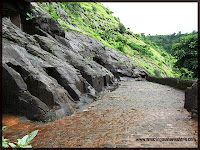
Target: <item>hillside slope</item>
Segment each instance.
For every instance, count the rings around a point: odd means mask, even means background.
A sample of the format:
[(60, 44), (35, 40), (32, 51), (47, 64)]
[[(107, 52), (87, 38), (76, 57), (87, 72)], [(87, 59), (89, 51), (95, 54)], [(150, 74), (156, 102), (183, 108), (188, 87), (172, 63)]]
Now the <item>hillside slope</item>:
[[(3, 17), (2, 22), (3, 26), (2, 30), (3, 32), (2, 41), (3, 62), (3, 114), (12, 113), (12, 114), (25, 116), (32, 120), (51, 121), (79, 112), (86, 108), (101, 95), (102, 92), (114, 90), (117, 86), (117, 81), (123, 77), (136, 78), (137, 80), (141, 80), (147, 76), (146, 71), (135, 65), (134, 61), (121, 54), (121, 53), (108, 47), (104, 47), (103, 43), (98, 41), (94, 38), (73, 30), (65, 31), (58, 22), (46, 14), (42, 14), (40, 11), (36, 11), (33, 5), (29, 3), (5, 3), (3, 6)], [(25, 14), (29, 14), (29, 17)]]
[[(153, 46), (146, 44), (138, 34), (133, 34), (130, 30), (125, 28), (123, 24), (120, 21), (120, 19), (113, 16), (111, 11), (100, 3), (95, 2), (88, 3), (84, 2), (76, 3), (71, 2), (69, 3), (57, 3), (51, 2), (53, 3), (33, 3), (35, 10), (43, 13), (48, 15), (56, 20), (63, 28), (65, 32), (73, 30), (89, 36), (94, 38), (104, 43), (103, 48), (110, 47), (118, 51), (124, 55), (134, 60), (135, 64), (146, 70), (149, 74), (157, 76), (169, 77), (173, 77), (174, 75), (172, 70), (172, 66), (175, 61), (175, 59), (164, 50), (158, 47), (157, 45)], [(122, 61), (121, 61), (118, 63), (127, 63)]]
[(194, 31), (191, 33), (186, 33), (182, 34), (181, 32), (175, 33), (168, 35), (150, 35), (146, 36), (146, 38), (153, 42), (154, 42), (159, 46), (166, 50), (169, 53), (171, 53), (172, 45), (176, 43), (180, 43), (181, 39), (180, 41), (181, 38), (189, 35), (193, 35), (197, 33), (198, 32)]
[(102, 92), (111, 91), (117, 87), (117, 81), (127, 78), (135, 78), (135, 80), (142, 80), (149, 74), (160, 76), (173, 76), (172, 69), (172, 57), (155, 45), (147, 45), (139, 35), (133, 33), (124, 27), (117, 17), (112, 16), (112, 12), (100, 3), (30, 3), (4, 3), (3, 8), (2, 30), (3, 71), (3, 113), (11, 113), (25, 116), (33, 120), (39, 120), (43, 121), (56, 120), (65, 116), (74, 114), (83, 110), (100, 96)]

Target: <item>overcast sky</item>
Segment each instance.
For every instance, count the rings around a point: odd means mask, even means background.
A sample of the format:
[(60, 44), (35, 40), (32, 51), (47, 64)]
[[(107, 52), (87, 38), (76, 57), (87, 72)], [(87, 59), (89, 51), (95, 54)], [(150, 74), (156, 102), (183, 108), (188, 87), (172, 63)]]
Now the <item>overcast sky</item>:
[(198, 3), (196, 2), (172, 2), (174, 3), (166, 2), (148, 2), (150, 3), (144, 2), (104, 2), (103, 5), (107, 7), (112, 11), (114, 12), (114, 16), (119, 17), (121, 22), (125, 25), (126, 28), (128, 28), (135, 33), (145, 33), (145, 35), (151, 34), (152, 35), (158, 34), (159, 35), (164, 35), (168, 34), (177, 33), (180, 31), (183, 33), (189, 33), (196, 29), (197, 32), (198, 12), (197, 14)]

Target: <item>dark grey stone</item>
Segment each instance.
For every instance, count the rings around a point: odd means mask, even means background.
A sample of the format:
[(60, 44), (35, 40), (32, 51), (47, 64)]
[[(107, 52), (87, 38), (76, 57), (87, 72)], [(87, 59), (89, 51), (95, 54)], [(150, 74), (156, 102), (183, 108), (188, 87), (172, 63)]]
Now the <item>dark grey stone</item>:
[[(9, 18), (5, 17), (2, 20), (3, 28), (2, 26), (3, 40), (2, 50), (3, 58), (3, 108), (4, 112), (7, 112), (21, 115), (34, 120), (48, 121), (49, 119), (54, 120), (70, 115), (93, 102), (99, 95), (102, 91), (106, 91), (106, 86), (110, 90), (117, 88), (116, 79), (124, 76), (132, 78), (142, 77), (146, 76), (146, 72), (140, 68), (134, 65), (134, 62), (115, 50), (109, 48), (103, 49), (103, 43), (99, 42), (93, 38), (74, 31), (69, 31), (65, 33), (63, 29), (57, 21), (45, 14), (42, 14), (34, 9), (35, 6), (28, 4), (25, 8), (19, 8), (23, 10), (18, 13), (25, 12), (32, 12), (35, 18), (26, 22), (26, 16), (22, 14), (22, 22), (23, 29), (19, 28), (12, 23)], [(18, 12), (16, 7), (7, 4), (6, 12), (10, 9), (16, 8), (11, 12)], [(62, 12), (63, 17), (67, 15), (60, 9), (56, 11)]]
[(185, 101), (184, 108), (185, 108), (190, 112), (192, 112), (192, 118), (197, 118), (198, 114), (197, 109), (198, 111), (198, 100), (197, 102), (198, 91), (197, 82), (193, 84), (192, 87), (188, 87), (186, 91), (185, 92)]

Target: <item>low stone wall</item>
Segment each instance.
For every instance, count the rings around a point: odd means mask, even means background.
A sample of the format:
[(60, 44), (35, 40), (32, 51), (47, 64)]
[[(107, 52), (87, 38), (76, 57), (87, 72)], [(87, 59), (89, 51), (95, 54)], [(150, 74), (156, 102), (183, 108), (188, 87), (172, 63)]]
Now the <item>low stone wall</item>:
[(147, 76), (146, 79), (148, 81), (155, 82), (161, 84), (170, 86), (181, 90), (185, 90), (185, 99), (184, 108), (188, 110), (187, 111), (191, 112), (192, 116), (192, 118), (198, 118), (198, 104), (197, 100), (198, 94), (198, 90), (197, 81), (193, 80), (182, 79), (172, 78), (164, 78), (151, 76)]
[(193, 83), (197, 82), (194, 80), (183, 79), (173, 78), (166, 78), (151, 76), (147, 76), (146, 79), (147, 81), (154, 82), (161, 84), (166, 85), (182, 90), (186, 90), (188, 88), (186, 87), (191, 87)]

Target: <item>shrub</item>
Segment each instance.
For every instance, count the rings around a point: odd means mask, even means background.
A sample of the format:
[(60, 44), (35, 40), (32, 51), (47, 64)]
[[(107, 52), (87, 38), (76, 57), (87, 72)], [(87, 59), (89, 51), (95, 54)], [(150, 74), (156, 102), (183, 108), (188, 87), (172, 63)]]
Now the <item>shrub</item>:
[(181, 76), (179, 76), (183, 79), (193, 79), (193, 74), (195, 74), (191, 71), (190, 71), (186, 68), (182, 68), (184, 67), (180, 68)]
[(107, 45), (105, 44), (102, 46), (104, 50), (105, 48), (106, 50)]
[(118, 35), (115, 41), (118, 42), (122, 42), (123, 44), (127, 44), (127, 39), (125, 39), (120, 35)]
[(95, 6), (92, 6), (93, 9), (96, 13), (97, 9)]
[(140, 34), (135, 34), (133, 35), (137, 38), (141, 38)]
[(91, 23), (90, 26), (92, 29), (96, 29), (97, 28), (95, 24), (93, 23)]
[(47, 6), (43, 7), (51, 13), (56, 10), (54, 8), (51, 4), (49, 7), (45, 7)]
[(60, 18), (60, 14), (57, 14), (56, 11), (53, 11), (51, 14), (51, 15), (56, 21)]
[(160, 62), (157, 64), (162, 67), (164, 65), (162, 64), (164, 63)]
[(126, 30), (125, 26), (121, 23), (119, 23), (119, 26), (118, 26), (120, 30), (120, 34), (121, 32), (122, 34), (126, 32)]
[(116, 45), (118, 50), (122, 52), (125, 52), (124, 45), (122, 42), (118, 42)]
[(134, 43), (135, 42), (131, 42), (126, 44), (130, 47), (131, 47), (131, 49), (139, 51), (141, 48), (141, 46)]
[(118, 22), (121, 20), (117, 17), (114, 17), (114, 19)]

